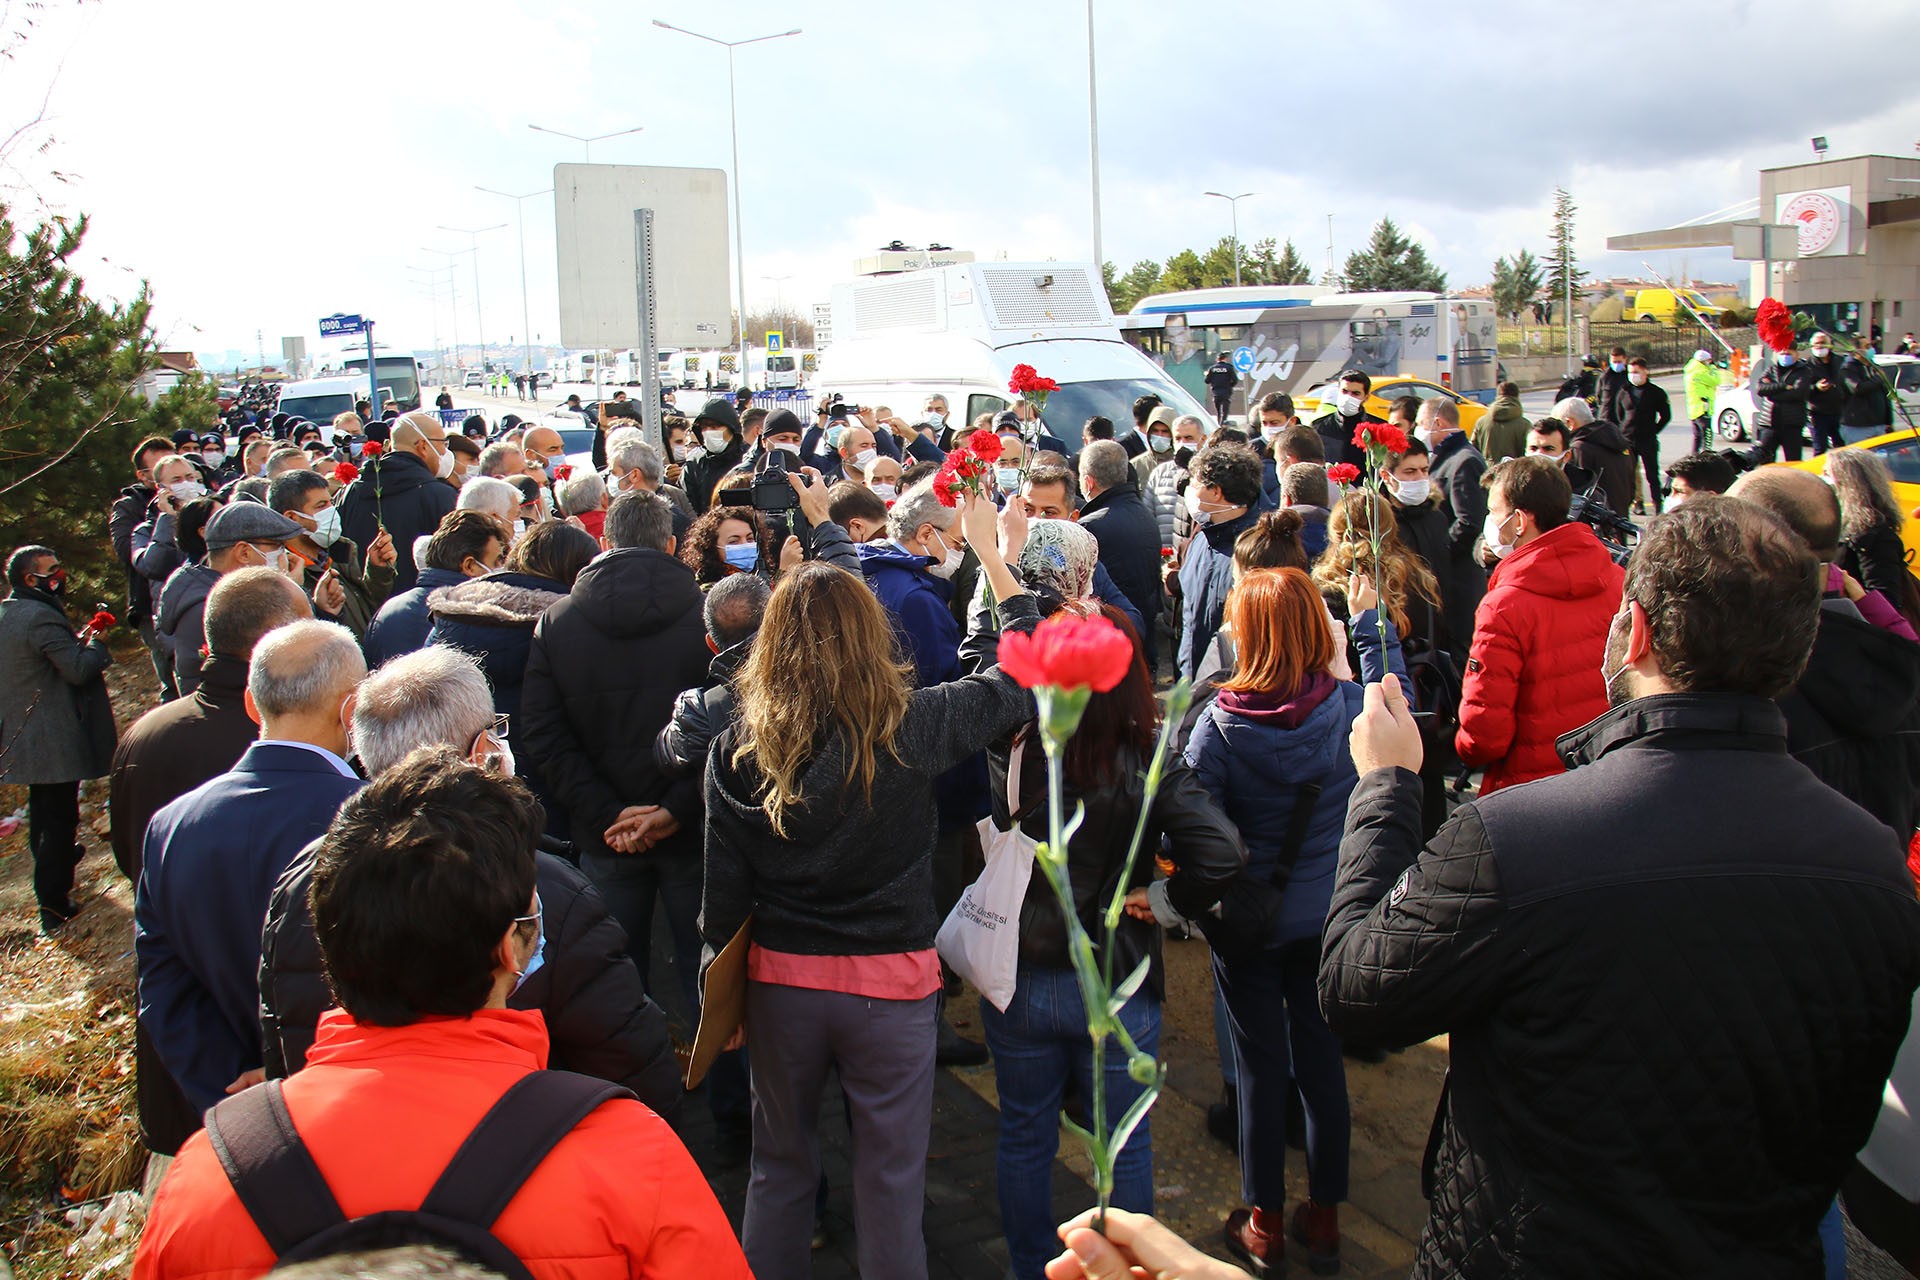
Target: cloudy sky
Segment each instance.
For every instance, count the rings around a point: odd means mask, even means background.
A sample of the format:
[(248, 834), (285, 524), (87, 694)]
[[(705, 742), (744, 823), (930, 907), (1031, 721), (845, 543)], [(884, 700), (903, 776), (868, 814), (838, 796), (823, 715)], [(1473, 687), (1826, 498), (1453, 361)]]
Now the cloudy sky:
[[(452, 342), (446, 263), (468, 238), (438, 229), (510, 224), (480, 237), (478, 288), (487, 338), (500, 343), (523, 331), (514, 204), (474, 190), (537, 191), (582, 150), (529, 124), (590, 136), (643, 124), (644, 132), (595, 145), (596, 163), (729, 166), (725, 51), (651, 26), (654, 16), (731, 40), (801, 27), (803, 34), (737, 52), (748, 305), (821, 301), (858, 256), (893, 238), (1016, 258), (1089, 258), (1085, 5), (1078, 0), (981, 0), (963, 5), (735, 0), (704, 6), (624, 0), (269, 0), (52, 0), (0, 74), (0, 138), (47, 110), (5, 153), (0, 182), (19, 216), (38, 206), (94, 219), (81, 265), (95, 287), (117, 294), (150, 280), (163, 343), (210, 353), (315, 332), (316, 317), (345, 309), (375, 316), (394, 345), (430, 347), (436, 324), (426, 269), (438, 267), (440, 338)], [(1909, 68), (1920, 0), (1888, 0), (1829, 14), (1775, 0), (1621, 0), (1572, 25), (1572, 9), (1531, 3), (1184, 6), (1146, 0), (1097, 0), (1104, 255), (1121, 266), (1212, 242), (1227, 231), (1227, 209), (1203, 191), (1259, 192), (1240, 206), (1242, 239), (1292, 238), (1312, 263), (1346, 255), (1384, 212), (1417, 235), (1456, 285), (1483, 283), (1497, 254), (1545, 249), (1552, 189), (1567, 184), (1580, 204), (1579, 252), (1602, 273), (1637, 271), (1641, 255), (1604, 256), (1605, 236), (1686, 221), (1756, 195), (1758, 168), (1807, 159), (1809, 135), (1826, 133), (1835, 152), (1912, 154), (1920, 133), (1920, 88)], [(530, 329), (548, 342), (558, 338), (552, 198), (525, 201)], [(461, 340), (475, 336), (473, 258), (455, 263)], [(1696, 275), (1733, 278), (1731, 261), (1694, 255)], [(5, 26), (20, 31), (27, 0), (0, 0)]]

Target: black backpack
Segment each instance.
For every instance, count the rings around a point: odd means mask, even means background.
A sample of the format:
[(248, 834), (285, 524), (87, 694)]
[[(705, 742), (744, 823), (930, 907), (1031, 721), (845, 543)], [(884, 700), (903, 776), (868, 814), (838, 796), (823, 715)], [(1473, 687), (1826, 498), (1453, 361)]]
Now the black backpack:
[(528, 1268), (491, 1230), (492, 1225), (553, 1147), (602, 1102), (635, 1096), (626, 1089), (595, 1078), (559, 1071), (536, 1071), (516, 1082), (475, 1126), (417, 1210), (391, 1210), (348, 1220), (292, 1123), (277, 1079), (218, 1103), (206, 1116), (209, 1141), (241, 1202), (277, 1256), (276, 1269), (327, 1256), (411, 1245), (440, 1246), (511, 1280), (532, 1280)]

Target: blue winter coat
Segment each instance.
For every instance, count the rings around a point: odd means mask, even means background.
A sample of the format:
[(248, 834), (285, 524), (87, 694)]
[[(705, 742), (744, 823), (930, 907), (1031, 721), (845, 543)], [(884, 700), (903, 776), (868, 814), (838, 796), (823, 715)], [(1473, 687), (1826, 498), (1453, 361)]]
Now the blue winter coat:
[[(1331, 693), (1301, 718), (1297, 703), (1257, 717), (1229, 711), (1216, 700), (1196, 721), (1184, 754), (1205, 789), (1240, 830), (1248, 851), (1247, 874), (1257, 879), (1272, 880), (1280, 859), (1302, 782), (1318, 781), (1322, 788), (1284, 892), (1282, 908), (1269, 946), (1319, 936), (1329, 911), (1348, 801), (1357, 780), (1348, 742), (1351, 725), (1363, 706), (1363, 683), (1337, 680)], [(1354, 638), (1361, 655), (1363, 681), (1376, 682), (1387, 669), (1406, 680), (1399, 642), (1391, 623), (1386, 624), (1384, 653), (1377, 612), (1371, 610), (1354, 620)]]
[(1230, 522), (1203, 526), (1189, 544), (1179, 574), (1183, 623), (1177, 664), (1181, 676), (1192, 679), (1199, 659), (1205, 654), (1221, 624), (1225, 600), (1232, 586), (1232, 557), (1235, 540), (1259, 518), (1260, 510), (1256, 506)]
[(534, 575), (504, 571), (433, 589), (426, 600), (431, 623), (426, 645), (451, 645), (477, 657), (492, 691), (495, 711), (517, 717), (534, 627), (547, 607), (567, 597), (566, 587), (554, 580)]
[(468, 579), (457, 571), (422, 567), (417, 585), (388, 597), (369, 626), (363, 641), (363, 649), (371, 669), (391, 658), (415, 651), (425, 646), (433, 624), (428, 605), (428, 596), (433, 590), (458, 584)]
[[(917, 688), (928, 688), (962, 678), (964, 674), (959, 655), (962, 632), (951, 608), (952, 586), (928, 572), (929, 558), (908, 552), (890, 542), (861, 544), (857, 549), (866, 579), (888, 613), (904, 657), (915, 666)], [(936, 778), (935, 794), (943, 830), (970, 824), (988, 813), (986, 763), (984, 754), (978, 754)]]

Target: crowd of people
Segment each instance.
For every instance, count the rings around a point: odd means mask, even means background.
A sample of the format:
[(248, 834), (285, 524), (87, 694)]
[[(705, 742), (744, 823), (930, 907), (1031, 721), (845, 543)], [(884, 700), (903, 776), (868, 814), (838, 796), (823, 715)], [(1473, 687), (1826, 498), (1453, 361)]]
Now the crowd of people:
[[(240, 1274), (375, 1242), (370, 1216), (396, 1214), (486, 1263), (504, 1253), (534, 1273), (806, 1277), (822, 1235), (824, 1095), (844, 1095), (861, 1274), (929, 1275), (922, 1219), (936, 1068), (991, 1063), (999, 1107), (998, 1200), (1012, 1276), (1234, 1276), (1154, 1223), (1153, 1124), (1142, 1121), (1119, 1156), (1105, 1233), (1049, 1219), (1061, 1111), (1123, 1110), (1142, 1089), (1115, 1052), (1098, 1087), (1064, 910), (1104, 940), (1106, 903), (1125, 891), (1110, 969), (1143, 972), (1113, 1011), (1142, 1050), (1161, 1045), (1166, 939), (1206, 939), (1223, 1094), (1207, 1124), (1239, 1156), (1243, 1186), (1220, 1241), (1249, 1273), (1278, 1274), (1289, 1245), (1316, 1275), (1339, 1270), (1353, 1126), (1346, 1066), (1447, 1033), (1452, 1061), (1422, 1179), (1431, 1202), (1415, 1275), (1810, 1274), (1839, 1255), (1837, 1193), (1868, 1232), (1913, 1261), (1920, 1140), (1875, 1125), (1920, 982), (1920, 908), (1907, 856), (1920, 816), (1920, 606), (1884, 464), (1835, 446), (1822, 477), (1700, 450), (1662, 470), (1654, 440), (1673, 410), (1632, 361), (1530, 421), (1510, 385), (1472, 434), (1450, 400), (1406, 398), (1375, 419), (1367, 374), (1349, 370), (1318, 418), (1270, 394), (1240, 427), (1140, 399), (1129, 422), (1090, 418), (1069, 441), (1026, 402), (964, 422), (941, 395), (909, 407), (821, 405), (811, 421), (721, 396), (650, 441), (634, 414), (600, 411), (591, 463), (570, 463), (551, 425), (435, 412), (255, 424), (140, 442), (107, 524), (162, 700), (117, 735), (103, 680), (111, 617), (74, 626), (58, 554), (40, 545), (12, 550), (0, 616), (0, 782), (26, 784), (40, 924), (56, 935), (78, 914), (79, 782), (109, 777), (112, 852), (135, 889), (140, 1134), (169, 1168), (134, 1262), (138, 1280)], [(1092, 697), (1063, 763), (1072, 904), (1035, 876), (1018, 917), (1018, 979), (1006, 1005), (982, 1003), (983, 1043), (964, 1037), (945, 1010), (962, 986), (934, 943), (997, 831), (1047, 840), (1049, 799), (1032, 695), (996, 665), (999, 638), (1063, 613), (1105, 619), (1133, 642), (1126, 677)], [(744, 1024), (701, 1085), (719, 1162), (752, 1167), (737, 1236), (675, 1129), (688, 1099), (672, 1040), (700, 1021), (708, 965), (746, 936)], [(1144, 778), (1173, 679), (1195, 693), (1155, 789)], [(984, 432), (982, 491), (953, 494), (940, 466)], [(1307, 1196), (1286, 1213), (1288, 1145), (1304, 1146)], [(1626, 525), (1637, 483), (1654, 518)]]

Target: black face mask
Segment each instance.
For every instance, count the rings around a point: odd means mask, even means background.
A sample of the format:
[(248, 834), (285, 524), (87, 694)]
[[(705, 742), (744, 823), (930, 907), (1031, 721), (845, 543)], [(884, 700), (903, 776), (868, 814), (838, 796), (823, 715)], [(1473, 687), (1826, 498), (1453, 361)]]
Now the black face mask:
[(1194, 448), (1189, 445), (1182, 445), (1175, 450), (1173, 457), (1177, 465), (1183, 470), (1189, 468), (1195, 454)]

